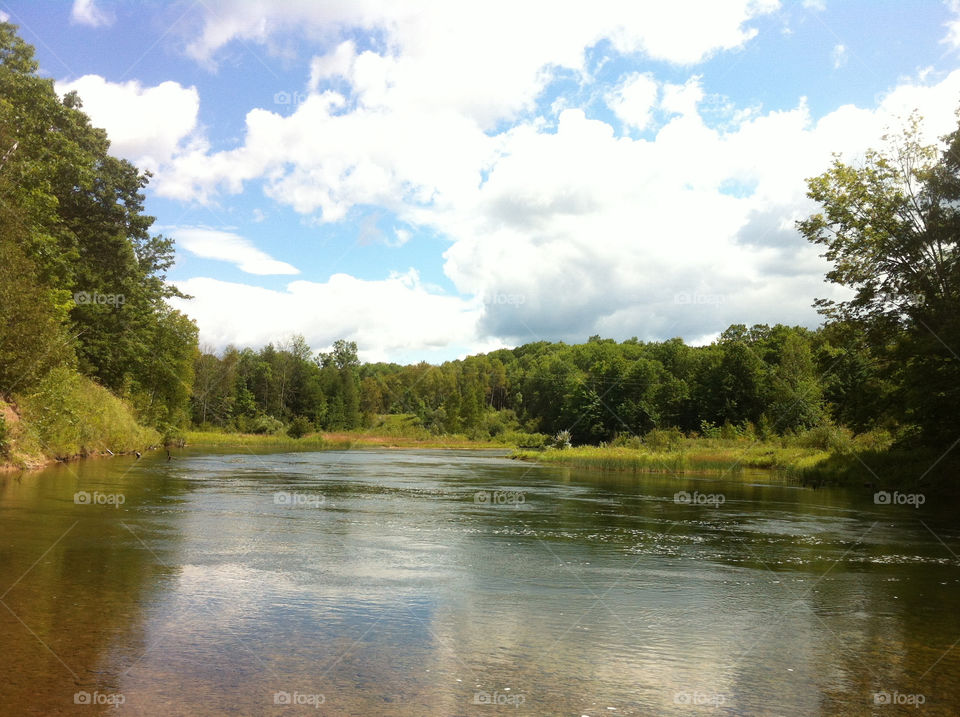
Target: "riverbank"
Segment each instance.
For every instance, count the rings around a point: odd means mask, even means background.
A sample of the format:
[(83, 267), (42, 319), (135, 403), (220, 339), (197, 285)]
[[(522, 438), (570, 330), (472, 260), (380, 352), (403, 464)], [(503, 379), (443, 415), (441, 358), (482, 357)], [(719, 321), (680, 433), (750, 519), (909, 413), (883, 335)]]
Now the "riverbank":
[(736, 476), (746, 470), (759, 469), (779, 472), (805, 485), (854, 485), (876, 490), (898, 489), (928, 490), (934, 493), (960, 495), (957, 476), (960, 471), (960, 459), (947, 452), (926, 448), (911, 450), (897, 449), (868, 440), (838, 448), (821, 445), (803, 445), (794, 438), (779, 437), (766, 440), (688, 438), (672, 448), (659, 450), (645, 446), (583, 446), (561, 450), (551, 449), (541, 451), (515, 450), (511, 458), (579, 469), (676, 474), (717, 473)]
[(70, 369), (57, 367), (32, 392), (8, 401), (0, 401), (0, 470), (32, 470), (57, 462), (65, 462), (85, 457), (118, 455), (144, 451), (161, 443), (163, 438), (157, 431), (139, 424), (130, 405), (94, 382)]
[(407, 436), (365, 431), (349, 431), (312, 433), (296, 438), (281, 434), (268, 435), (204, 431), (187, 431), (183, 435), (187, 447), (208, 448), (241, 448), (253, 450), (338, 450), (372, 448), (413, 449), (500, 449), (509, 450), (517, 447), (512, 443), (474, 440), (462, 435), (416, 436)]

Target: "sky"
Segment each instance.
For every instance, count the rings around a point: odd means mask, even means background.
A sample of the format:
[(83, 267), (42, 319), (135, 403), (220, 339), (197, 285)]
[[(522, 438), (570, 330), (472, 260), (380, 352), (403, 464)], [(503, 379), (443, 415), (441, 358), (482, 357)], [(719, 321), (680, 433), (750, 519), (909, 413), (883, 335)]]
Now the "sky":
[(176, 263), (168, 278), (193, 298), (175, 304), (198, 322), (202, 347), (280, 344), (299, 332), (318, 351), (340, 338), (356, 341), (364, 361), (440, 361), (535, 341), (583, 342), (590, 336), (708, 343), (733, 322), (818, 326), (814, 297), (839, 298), (843, 290), (823, 282), (828, 264), (794, 227), (817, 208), (805, 195), (805, 179), (827, 170), (834, 153), (854, 163), (917, 110), (929, 142), (956, 128), (960, 96), (960, 0), (692, 0), (608, 2), (466, 0), (182, 0), (174, 2), (0, 0), (0, 16), (16, 24), (60, 94), (76, 90), (95, 125), (107, 129), (113, 153), (153, 173), (145, 201), (157, 232), (176, 239)]

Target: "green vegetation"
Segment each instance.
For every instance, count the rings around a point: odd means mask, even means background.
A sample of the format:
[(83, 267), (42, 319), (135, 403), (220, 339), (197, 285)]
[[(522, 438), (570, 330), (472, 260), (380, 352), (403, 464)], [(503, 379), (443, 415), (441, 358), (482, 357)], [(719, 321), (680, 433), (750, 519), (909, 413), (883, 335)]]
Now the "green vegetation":
[(32, 391), (20, 396), (17, 420), (6, 428), (9, 438), (7, 458), (13, 465), (27, 466), (40, 463), (49, 458), (60, 459), (110, 453), (127, 453), (161, 443), (161, 434), (138, 424), (130, 407), (103, 387), (67, 368), (61, 367), (50, 371)]
[(266, 347), (199, 351), (195, 323), (166, 303), (180, 293), (164, 279), (174, 259), (173, 241), (149, 232), (154, 220), (142, 212), (148, 174), (109, 155), (106, 133), (91, 126), (75, 93), (57, 97), (51, 80), (39, 77), (32, 50), (8, 23), (0, 23), (0, 370), (0, 400), (19, 407), (22, 419), (12, 424), (9, 411), (0, 425), (0, 454), (56, 457), (140, 447), (162, 440), (254, 445), (479, 445), (558, 449), (540, 455), (540, 460), (631, 468), (769, 467), (807, 474), (836, 469), (838, 475), (857, 476), (863, 455), (910, 469), (912, 457), (948, 454), (960, 432), (960, 360), (953, 347), (960, 347), (960, 129), (944, 139), (944, 151), (918, 143), (916, 125), (856, 167), (837, 162), (819, 177), (808, 180), (809, 196), (823, 208), (797, 227), (834, 264), (827, 279), (852, 290), (852, 300), (817, 302), (827, 322), (817, 330), (781, 325), (731, 325), (709, 346), (690, 347), (678, 338), (657, 342), (592, 338), (580, 345), (543, 341), (436, 365), (362, 364), (355, 343), (338, 339), (328, 352), (315, 353), (301, 335)]
[(188, 420), (188, 404), (198, 331), (191, 320), (168, 307), (166, 299), (180, 294), (163, 279), (173, 260), (173, 241), (148, 233), (154, 218), (144, 215), (142, 190), (149, 178), (128, 162), (111, 157), (105, 131), (92, 127), (75, 93), (59, 99), (50, 80), (38, 76), (32, 48), (17, 36), (13, 25), (0, 23), (0, 303), (0, 399), (19, 406), (24, 418), (10, 432), (8, 454), (65, 458), (114, 447), (125, 450), (158, 441), (153, 431), (136, 427), (132, 417), (165, 433)]
[(691, 473), (713, 471), (736, 474), (746, 469), (765, 469), (785, 472), (795, 477), (805, 478), (808, 471), (833, 456), (854, 454), (887, 448), (891, 438), (880, 433), (866, 434), (855, 437), (848, 431), (827, 427), (809, 430), (800, 434), (759, 439), (751, 430), (734, 437), (679, 437), (661, 435), (669, 432), (652, 432), (643, 439), (621, 439), (610, 445), (576, 447), (565, 450), (548, 450), (541, 452), (515, 451), (514, 458), (581, 468), (596, 468), (643, 473)]

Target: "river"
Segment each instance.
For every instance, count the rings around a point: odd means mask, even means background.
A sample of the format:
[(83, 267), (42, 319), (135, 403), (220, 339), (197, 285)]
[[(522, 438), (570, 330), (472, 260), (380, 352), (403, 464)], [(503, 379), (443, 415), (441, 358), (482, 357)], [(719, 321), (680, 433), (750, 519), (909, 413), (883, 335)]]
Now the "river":
[(954, 512), (930, 497), (895, 496), (879, 505), (867, 490), (803, 488), (768, 474), (684, 477), (581, 472), (516, 462), (493, 452), (365, 451), (262, 454), (161, 454), (88, 460), (0, 480), (0, 714), (258, 715), (262, 714), (369, 715), (956, 715), (960, 710), (960, 531)]

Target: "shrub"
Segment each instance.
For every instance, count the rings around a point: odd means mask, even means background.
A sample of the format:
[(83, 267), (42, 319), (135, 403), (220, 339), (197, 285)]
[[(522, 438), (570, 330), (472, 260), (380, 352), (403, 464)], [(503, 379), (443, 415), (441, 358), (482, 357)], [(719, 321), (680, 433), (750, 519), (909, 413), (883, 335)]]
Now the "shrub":
[(853, 447), (853, 439), (852, 434), (848, 429), (829, 424), (825, 424), (807, 430), (799, 434), (796, 439), (796, 445), (807, 448), (814, 448), (835, 453), (846, 453), (851, 451)]
[(34, 392), (18, 398), (17, 402), (20, 408), (23, 439), (30, 445), (24, 447), (51, 457), (62, 458), (108, 450), (115, 452), (129, 452), (159, 443), (160, 437), (156, 431), (142, 427), (137, 423), (130, 406), (106, 389), (71, 369), (62, 367), (53, 370), (41, 380)]
[(745, 434), (745, 429), (741, 427), (726, 421), (720, 429), (720, 436), (722, 439), (729, 440), (741, 438)]
[(571, 432), (568, 430), (561, 430), (554, 436), (554, 447), (561, 450), (567, 449), (571, 447)]
[(256, 418), (250, 426), (250, 432), (256, 434), (264, 434), (273, 435), (281, 432), (284, 428), (284, 424), (276, 418), (267, 415), (263, 415)]
[(677, 449), (681, 444), (683, 440), (683, 433), (676, 427), (672, 427), (665, 429), (654, 429), (648, 432), (644, 437), (644, 444), (654, 451), (663, 452)]
[[(5, 416), (0, 412), (0, 456), (5, 457), (9, 455), (9, 441), (7, 425)], [(2, 402), (0, 402), (0, 410), (1, 412), (3, 407)]]
[(552, 443), (553, 439), (549, 436), (545, 434), (533, 432), (518, 431), (509, 431), (499, 434), (496, 438), (497, 441), (510, 445), (515, 445), (521, 448), (530, 449), (543, 449)]
[(634, 449), (640, 449), (643, 445), (643, 441), (640, 437), (628, 434), (619, 434), (611, 441), (610, 445), (614, 447), (622, 447)]
[(716, 426), (712, 421), (701, 420), (700, 425), (700, 431), (704, 438), (721, 438), (721, 429)]
[(297, 440), (313, 430), (313, 426), (309, 420), (304, 416), (297, 416), (292, 420), (287, 429), (287, 435)]

